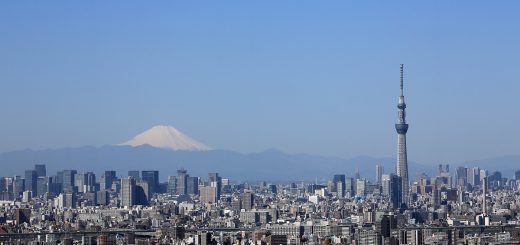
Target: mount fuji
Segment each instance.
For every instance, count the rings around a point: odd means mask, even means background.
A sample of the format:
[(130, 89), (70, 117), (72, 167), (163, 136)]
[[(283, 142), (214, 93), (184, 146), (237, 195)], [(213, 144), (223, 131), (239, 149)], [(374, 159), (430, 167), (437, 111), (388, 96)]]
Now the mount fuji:
[(153, 147), (164, 149), (176, 150), (191, 151), (203, 151), (212, 150), (212, 148), (189, 137), (184, 134), (175, 128), (171, 126), (158, 125), (151, 128), (139, 134), (132, 139), (121, 144), (120, 145), (132, 146), (133, 147), (145, 145), (149, 145)]

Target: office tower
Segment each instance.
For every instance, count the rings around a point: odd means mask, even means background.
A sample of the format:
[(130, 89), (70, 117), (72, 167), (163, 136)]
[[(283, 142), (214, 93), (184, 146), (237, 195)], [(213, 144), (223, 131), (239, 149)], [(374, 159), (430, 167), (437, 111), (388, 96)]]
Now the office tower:
[(57, 194), (61, 192), (61, 183), (56, 183), (57, 179), (54, 175), (53, 177), (47, 177), (47, 191), (50, 193)]
[(75, 178), (74, 182), (74, 186), (77, 188), (78, 192), (84, 193), (84, 185), (87, 181), (86, 182), (86, 177), (85, 173), (78, 173), (80, 174), (76, 174), (74, 178)]
[(101, 176), (100, 181), (100, 189), (102, 190), (111, 189), (112, 187), (113, 182), (117, 179), (116, 175), (116, 171), (115, 171), (109, 170), (111, 171), (105, 171), (103, 175)]
[(456, 178), (457, 186), (464, 186), (468, 183), (467, 178), (468, 174), (467, 173), (467, 169), (464, 167), (458, 167), (456, 171)]
[(377, 166), (376, 164), (376, 183), (379, 185), (383, 184), (382, 183), (382, 178), (383, 172), (384, 170), (382, 165), (378, 164)]
[(254, 205), (254, 195), (253, 193), (249, 191), (245, 191), (242, 195), (242, 208), (246, 210), (251, 210)]
[(21, 193), (23, 192), (25, 188), (25, 184), (24, 179), (23, 179), (19, 176), (14, 176), (13, 181), (13, 189), (14, 199), (18, 199), (19, 198)]
[(86, 182), (84, 188), (84, 192), (91, 192), (96, 191), (96, 178), (94, 173), (92, 172), (88, 172), (84, 175), (86, 175)]
[(480, 184), (480, 169), (477, 167), (473, 167), (475, 168), (468, 168), (467, 171), (467, 181), (470, 185), (475, 186), (481, 185)]
[(71, 192), (68, 192), (64, 193), (60, 193), (56, 199), (55, 200), (58, 208), (75, 208), (76, 206), (76, 197), (75, 193)]
[(176, 176), (168, 176), (167, 191), (167, 192), (171, 194), (176, 193), (177, 188), (176, 184), (177, 180)]
[(138, 205), (148, 205), (148, 203), (150, 199), (150, 190), (148, 181), (140, 180), (136, 182), (135, 189), (135, 204)]
[(354, 188), (355, 184), (354, 183), (354, 179), (350, 177), (349, 177), (345, 179), (345, 194), (347, 197), (351, 197), (355, 195)]
[(62, 184), (62, 188), (64, 192), (74, 192), (74, 186), (75, 176), (77, 173), (77, 171), (75, 170), (64, 170), (62, 173), (62, 180), (63, 180)]
[(36, 187), (36, 192), (38, 195), (42, 195), (48, 192), (48, 177), (44, 176), (41, 176), (37, 178), (36, 184), (37, 188)]
[(222, 187), (222, 178), (220, 177), (218, 173), (208, 173), (209, 181), (210, 186), (216, 187), (217, 189), (217, 200), (219, 200), (221, 195)]
[(388, 196), (390, 195), (390, 175), (386, 174), (385, 174), (381, 176), (382, 193), (383, 195)]
[(179, 169), (177, 172), (177, 178), (176, 182), (177, 194), (182, 195), (186, 195), (187, 193), (187, 178), (190, 176), (186, 173), (188, 172), (184, 169)]
[(135, 180), (131, 177), (127, 177), (129, 178), (121, 178), (121, 189), (120, 191), (121, 207), (126, 207), (124, 206), (130, 207), (134, 205), (135, 203)]
[(358, 196), (362, 197), (366, 196), (366, 179), (359, 179), (357, 180), (356, 181), (356, 196)]
[(402, 183), (403, 185), (402, 177), (394, 174), (393, 174), (391, 175), (390, 176), (390, 203), (392, 204), (392, 208), (396, 209), (400, 208), (402, 203), (403, 203), (402, 198), (402, 193), (403, 195), (402, 188)]
[(20, 208), (16, 209), (16, 218), (15, 216), (16, 221), (16, 225), (22, 225), (20, 224), (25, 223), (29, 224), (30, 222), (31, 213), (31, 209), (25, 208)]
[(400, 69), (400, 89), (401, 93), (399, 97), (398, 110), (398, 119), (395, 125), (396, 130), (398, 134), (397, 151), (397, 161), (396, 172), (397, 176), (401, 177), (402, 184), (401, 185), (402, 190), (401, 191), (401, 202), (407, 205), (409, 200), (409, 194), (408, 196), (409, 188), (408, 169), (407, 158), (406, 135), (408, 129), (408, 125), (406, 122), (406, 117), (405, 110), (406, 106), (404, 97), (403, 86), (403, 64), (401, 64)]
[(205, 203), (217, 203), (217, 189), (216, 187), (208, 186), (202, 186), (200, 189), (200, 202)]
[(95, 179), (95, 174), (92, 172), (85, 172), (87, 173), (83, 173), (77, 174), (75, 176), (75, 186), (79, 192), (85, 193), (94, 191), (95, 187), (96, 180)]
[(159, 171), (142, 171), (141, 174), (141, 179), (144, 181), (148, 182), (151, 194), (152, 193), (157, 193), (159, 190)]
[(440, 190), (435, 186), (434, 185), (432, 192), (432, 199), (431, 203), (434, 207), (438, 207), (440, 204)]
[(33, 196), (37, 196), (38, 195), (37, 190), (37, 174), (35, 170), (26, 170), (25, 173), (25, 190), (30, 191), (33, 193)]
[(62, 193), (62, 194), (64, 197), (64, 207), (71, 208), (76, 208), (76, 194), (72, 192), (68, 192), (66, 193)]
[(8, 191), (6, 190), (8, 189), (7, 186), (8, 186), (7, 182), (7, 178), (3, 177), (1, 178), (0, 179), (0, 192)]
[(345, 196), (345, 190), (346, 180), (346, 176), (343, 174), (338, 174), (333, 176), (333, 187), (332, 191), (338, 193), (338, 196), (343, 197)]
[(187, 194), (194, 195), (200, 194), (199, 193), (199, 178), (197, 177), (188, 177), (187, 180)]
[(105, 190), (99, 190), (101, 191), (97, 191), (96, 194), (97, 195), (96, 202), (97, 205), (105, 205), (109, 204), (109, 192)]
[(128, 177), (133, 177), (136, 181), (140, 179), (140, 172), (137, 170), (130, 170), (132, 171), (128, 171)]
[(38, 177), (41, 177), (46, 176), (46, 165), (44, 164), (35, 164), (35, 170), (37, 174)]

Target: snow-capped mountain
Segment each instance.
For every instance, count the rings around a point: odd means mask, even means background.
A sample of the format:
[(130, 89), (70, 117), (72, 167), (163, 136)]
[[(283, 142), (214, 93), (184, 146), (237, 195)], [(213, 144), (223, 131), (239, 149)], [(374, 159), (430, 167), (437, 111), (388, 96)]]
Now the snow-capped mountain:
[(212, 148), (189, 137), (184, 134), (175, 128), (171, 126), (158, 125), (160, 126), (155, 126), (139, 134), (132, 139), (119, 145), (138, 146), (145, 145), (149, 145), (158, 148), (177, 150), (202, 151), (211, 150)]

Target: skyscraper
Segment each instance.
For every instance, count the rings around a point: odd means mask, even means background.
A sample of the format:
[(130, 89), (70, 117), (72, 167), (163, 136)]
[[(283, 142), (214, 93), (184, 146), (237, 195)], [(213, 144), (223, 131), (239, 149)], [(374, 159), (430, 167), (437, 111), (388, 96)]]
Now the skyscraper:
[(109, 171), (105, 171), (103, 175), (101, 176), (100, 181), (100, 189), (102, 190), (111, 189), (112, 187), (112, 183), (117, 179), (116, 175), (116, 171), (110, 170)]
[(46, 165), (44, 164), (35, 164), (35, 171), (37, 172), (37, 176), (40, 177), (46, 176)]
[(128, 175), (129, 177), (133, 177), (136, 181), (140, 179), (140, 172), (137, 170), (130, 170), (129, 172), (128, 170)]
[(150, 191), (152, 193), (157, 193), (159, 190), (159, 171), (154, 170), (152, 171), (141, 171), (141, 179), (147, 182), (148, 182)]
[(121, 205), (122, 207), (126, 206), (130, 207), (135, 204), (135, 180), (131, 177), (127, 177), (129, 178), (121, 178), (121, 188), (120, 195)]
[(377, 165), (376, 166), (376, 183), (380, 186), (382, 183), (382, 177), (383, 173), (384, 169), (383, 171), (383, 166), (379, 164)]
[(34, 170), (26, 170), (25, 173), (25, 190), (32, 191), (34, 196), (38, 195), (37, 190), (37, 172)]
[(398, 110), (398, 119), (395, 125), (396, 130), (398, 134), (397, 151), (397, 161), (396, 172), (397, 176), (401, 177), (402, 185), (401, 195), (402, 199), (401, 200), (403, 204), (408, 204), (409, 198), (408, 194), (409, 190), (408, 168), (407, 159), (406, 134), (408, 129), (408, 125), (405, 119), (406, 116), (405, 111), (406, 106), (404, 97), (403, 88), (403, 63), (400, 66), (400, 89), (401, 93), (399, 97)]
[(177, 171), (178, 175), (176, 181), (177, 194), (182, 195), (186, 195), (187, 193), (187, 178), (190, 176), (186, 173), (188, 172), (184, 169), (180, 169)]
[(400, 208), (401, 204), (405, 201), (402, 200), (403, 189), (402, 184), (404, 183), (402, 180), (401, 176), (396, 175), (392, 174), (393, 175), (390, 175), (389, 183), (389, 187), (390, 201), (392, 208), (396, 209)]

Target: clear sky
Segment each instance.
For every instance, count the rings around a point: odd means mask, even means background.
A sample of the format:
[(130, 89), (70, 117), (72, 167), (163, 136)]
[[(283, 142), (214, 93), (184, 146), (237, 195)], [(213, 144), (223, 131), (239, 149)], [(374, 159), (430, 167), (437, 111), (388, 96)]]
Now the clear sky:
[(249, 153), (274, 148), (290, 153), (305, 153), (349, 158), (360, 155), (395, 157), (397, 136), (394, 128), (399, 90), (399, 63), (405, 63), (405, 93), (407, 105), (409, 160), (432, 164), (449, 163), (520, 153), (520, 1), (176, 1), (0, 1), (0, 152), (29, 148), (39, 149), (120, 143), (157, 124), (172, 125), (188, 135), (215, 148)]

